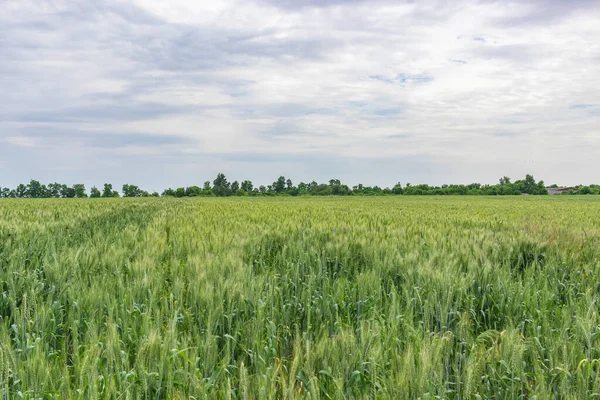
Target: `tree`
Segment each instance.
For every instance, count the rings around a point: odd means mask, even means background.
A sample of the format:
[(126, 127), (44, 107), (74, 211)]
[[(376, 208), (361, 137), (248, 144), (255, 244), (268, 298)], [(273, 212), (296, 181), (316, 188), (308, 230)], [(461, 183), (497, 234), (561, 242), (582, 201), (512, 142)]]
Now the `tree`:
[(150, 195), (148, 192), (141, 189), (138, 186), (134, 185), (124, 184), (122, 188), (123, 196), (126, 197), (149, 197)]
[(536, 186), (536, 182), (533, 176), (534, 175), (527, 174), (524, 181), (523, 180), (522, 188), (522, 192), (525, 193), (532, 194), (534, 191)]
[(190, 186), (185, 189), (185, 196), (192, 197), (196, 197), (201, 195), (202, 194), (202, 190), (200, 187), (196, 186)]
[(331, 194), (336, 195), (346, 195), (350, 193), (350, 189), (347, 185), (343, 185), (339, 179), (331, 179), (329, 182), (329, 186), (331, 189)]
[(536, 186), (532, 194), (539, 195), (547, 195), (548, 193), (548, 192), (543, 181), (539, 181)]
[(62, 185), (56, 182), (48, 184), (48, 193), (49, 197), (52, 197), (57, 198), (61, 197)]
[(104, 186), (102, 194), (102, 197), (108, 198), (113, 197), (119, 197), (118, 194), (118, 192), (114, 191), (113, 188), (112, 184), (105, 183)]
[(333, 186), (332, 185), (331, 190), (333, 195), (347, 195), (351, 192), (348, 186), (347, 185), (339, 184), (338, 184)]
[(586, 186), (582, 186), (584, 187), (579, 188), (577, 192), (578, 194), (585, 195), (591, 194), (591, 192), (590, 187)]
[(75, 198), (76, 194), (75, 189), (66, 185), (63, 184), (61, 190), (61, 197), (66, 198)]
[(391, 190), (393, 194), (399, 195), (403, 194), (403, 189), (400, 182), (397, 183), (397, 184), (393, 186), (392, 190)]
[(75, 197), (80, 198), (87, 198), (87, 196), (85, 186), (84, 184), (74, 184), (73, 187), (72, 187), (75, 193)]
[(503, 177), (499, 179), (499, 184), (502, 185), (510, 184), (511, 179), (509, 177), (505, 176), (503, 176)]
[[(500, 188), (501, 189), (499, 194), (523, 194), (521, 193), (536, 195), (543, 195), (548, 194), (543, 181), (536, 182), (533, 175), (527, 174), (524, 180), (519, 180), (510, 185), (501, 185)], [(510, 188), (508, 191), (502, 190), (506, 186)]]
[(330, 185), (325, 184), (321, 184), (316, 186), (311, 189), (311, 194), (318, 196), (322, 196), (331, 195), (332, 193), (332, 189)]
[(47, 197), (47, 190), (46, 186), (41, 184), (39, 181), (35, 180), (31, 180), (26, 189), (26, 197), (35, 198), (40, 198)]
[(136, 197), (136, 192), (140, 189), (136, 186), (135, 185), (123, 184), (122, 189), (123, 197)]
[(297, 187), (298, 196), (299, 195), (303, 195), (307, 194), (308, 190), (308, 184), (307, 184), (304, 182), (300, 182)]
[[(544, 195), (549, 194), (543, 181), (536, 181), (532, 174), (527, 174), (524, 179), (512, 182), (508, 176), (503, 176), (496, 185), (473, 183), (467, 185), (459, 184), (444, 184), (440, 186), (430, 186), (426, 184), (412, 185), (408, 182), (404, 187), (398, 182), (393, 187), (365, 186), (360, 183), (351, 189), (338, 179), (330, 179), (326, 184), (319, 184), (315, 181), (308, 183), (300, 182), (296, 188), (291, 179), (280, 176), (271, 185), (255, 187), (251, 180), (229, 182), (223, 173), (219, 173), (212, 183), (208, 181), (204, 182), (203, 187), (195, 186), (182, 187), (175, 189), (165, 189), (160, 195), (156, 192), (150, 193), (135, 185), (125, 184), (122, 187), (124, 197), (176, 196), (177, 197), (249, 195), (289, 195), (293, 196), (304, 195), (364, 195), (377, 196), (393, 194), (398, 195), (517, 195), (521, 194)], [(0, 188), (0, 198), (12, 197), (23, 198), (44, 198), (48, 197), (65, 198), (84, 198), (88, 196), (84, 184), (75, 184), (70, 187), (56, 182), (45, 185), (36, 180), (30, 180), (29, 184), (19, 184), (15, 189)], [(89, 196), (93, 198), (104, 197), (119, 197), (119, 192), (113, 190), (112, 184), (105, 183), (102, 192), (96, 187), (92, 187)], [(572, 191), (568, 194), (591, 194), (600, 195), (600, 185), (594, 185), (586, 186), (580, 185), (577, 192)]]
[(231, 194), (231, 190), (229, 182), (228, 182), (226, 177), (223, 173), (219, 173), (216, 178), (213, 182), (213, 189), (212, 189), (216, 196), (227, 196)]
[(253, 191), (253, 183), (249, 180), (244, 180), (241, 184), (241, 189), (249, 193)]
[(280, 176), (273, 184), (272, 186), (273, 190), (277, 193), (283, 193), (286, 189), (286, 179), (284, 176)]
[(90, 190), (90, 198), (99, 198), (101, 197), (101, 193), (94, 185)]

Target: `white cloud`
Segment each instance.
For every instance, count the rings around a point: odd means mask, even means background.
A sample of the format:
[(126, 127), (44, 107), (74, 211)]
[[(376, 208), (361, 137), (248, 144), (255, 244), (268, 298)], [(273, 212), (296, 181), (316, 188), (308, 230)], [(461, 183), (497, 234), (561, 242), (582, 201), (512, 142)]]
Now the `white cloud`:
[[(137, 0), (98, 2), (94, 8), (83, 2), (5, 2), (1, 4), (0, 55), (7, 61), (0, 69), (0, 82), (8, 96), (2, 102), (0, 138), (26, 151), (27, 143), (35, 143), (40, 127), (51, 127), (44, 143), (60, 128), (82, 133), (104, 132), (181, 138), (186, 144), (168, 149), (183, 156), (214, 157), (213, 170), (226, 170), (233, 164), (223, 155), (256, 154), (255, 162), (245, 157), (244, 172), (257, 181), (280, 173), (295, 174), (301, 179), (327, 179), (331, 165), (324, 163), (319, 176), (302, 176), (302, 163), (314, 164), (314, 154), (349, 164), (354, 160), (399, 159), (397, 171), (389, 168), (374, 178), (359, 171), (356, 179), (381, 184), (404, 180), (424, 179), (431, 183), (480, 181), (489, 182), (506, 173), (517, 176), (532, 172), (545, 179), (565, 183), (592, 182), (600, 147), (597, 128), (600, 116), (600, 8), (590, 3), (566, 12), (561, 3), (524, 2), (340, 2), (327, 7), (280, 5), (276, 2), (222, 1), (218, 2)], [(162, 146), (128, 144), (119, 150), (119, 157), (160, 154)], [(277, 161), (280, 172), (263, 168), (265, 154), (293, 156), (294, 162)], [(414, 172), (406, 160), (414, 156), (431, 161), (432, 169)], [(575, 158), (580, 168), (564, 168), (562, 160)], [(100, 157), (98, 150), (84, 145), (76, 150)], [(177, 161), (163, 167), (177, 170)]]
[(5, 138), (4, 137), (4, 142), (10, 144), (22, 147), (37, 147), (39, 146), (38, 142), (34, 139), (29, 137), (10, 136)]

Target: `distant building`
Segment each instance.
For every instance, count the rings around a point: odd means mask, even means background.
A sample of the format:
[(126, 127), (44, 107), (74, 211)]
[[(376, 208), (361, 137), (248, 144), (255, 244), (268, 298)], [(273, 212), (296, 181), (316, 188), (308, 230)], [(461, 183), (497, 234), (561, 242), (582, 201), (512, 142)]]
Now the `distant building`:
[(574, 191), (578, 190), (576, 188), (572, 187), (557, 187), (559, 188), (546, 187), (547, 190), (549, 195), (553, 195), (562, 194), (566, 192)]

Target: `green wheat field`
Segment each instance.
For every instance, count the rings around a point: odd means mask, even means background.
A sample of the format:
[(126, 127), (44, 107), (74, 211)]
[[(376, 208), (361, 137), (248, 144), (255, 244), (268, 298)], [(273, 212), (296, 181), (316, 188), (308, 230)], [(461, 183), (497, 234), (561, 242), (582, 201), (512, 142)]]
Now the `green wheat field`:
[(148, 199), (0, 200), (0, 390), (3, 398), (88, 399), (588, 399), (600, 397), (600, 325), (598, 300), (600, 291), (600, 197), (526, 197), (509, 198), (459, 197)]

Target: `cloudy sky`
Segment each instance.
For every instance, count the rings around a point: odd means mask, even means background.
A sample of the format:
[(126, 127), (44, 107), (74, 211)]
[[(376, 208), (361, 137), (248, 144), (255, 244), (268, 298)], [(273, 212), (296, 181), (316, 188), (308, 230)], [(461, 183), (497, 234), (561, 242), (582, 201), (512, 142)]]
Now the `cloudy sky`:
[(30, 179), (92, 185), (133, 183), (149, 190), (199, 184), (223, 171), (232, 179), (269, 183), (282, 174), (296, 182), (339, 178), (349, 184), (439, 183), (493, 183), (504, 174), (517, 179), (530, 172), (549, 183), (572, 184), (600, 182), (600, 1), (434, 1), (280, 0), (238, 1), (168, 0), (0, 0), (0, 186), (12, 186)]

